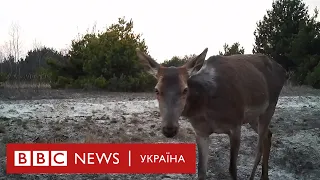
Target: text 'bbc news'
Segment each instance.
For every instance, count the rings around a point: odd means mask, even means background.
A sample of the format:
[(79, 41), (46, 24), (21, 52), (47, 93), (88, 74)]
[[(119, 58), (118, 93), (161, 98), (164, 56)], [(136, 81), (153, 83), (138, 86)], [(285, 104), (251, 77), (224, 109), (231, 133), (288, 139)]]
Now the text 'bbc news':
[(195, 173), (196, 157), (195, 144), (7, 144), (7, 173)]

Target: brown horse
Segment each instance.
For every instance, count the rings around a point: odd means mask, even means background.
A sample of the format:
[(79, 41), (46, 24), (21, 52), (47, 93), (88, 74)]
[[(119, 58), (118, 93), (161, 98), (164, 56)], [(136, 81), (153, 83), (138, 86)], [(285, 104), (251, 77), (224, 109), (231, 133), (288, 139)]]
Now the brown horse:
[(230, 160), (229, 171), (232, 179), (237, 179), (237, 160), (240, 144), (241, 126), (248, 123), (258, 135), (258, 143), (253, 168), (250, 176), (250, 180), (254, 179), (256, 169), (262, 157), (262, 172), (261, 179), (268, 180), (268, 163), (271, 145), (271, 141), (272, 133), (269, 128), (269, 125), (275, 110), (278, 99), (286, 78), (286, 72), (279, 64), (269, 57), (261, 54), (222, 56), (212, 56), (205, 60), (208, 49), (206, 48), (202, 53), (191, 59), (181, 67), (164, 67), (159, 64), (149, 56), (137, 49), (137, 55), (145, 70), (155, 77), (158, 81), (155, 87), (155, 91), (159, 104), (160, 113), (162, 120), (162, 132), (166, 137), (170, 138), (175, 136), (179, 129), (179, 125), (178, 121), (180, 116), (187, 117), (196, 132), (196, 140), (198, 151), (198, 180), (205, 180), (208, 165), (209, 137), (212, 133), (219, 133), (228, 134), (230, 141)]

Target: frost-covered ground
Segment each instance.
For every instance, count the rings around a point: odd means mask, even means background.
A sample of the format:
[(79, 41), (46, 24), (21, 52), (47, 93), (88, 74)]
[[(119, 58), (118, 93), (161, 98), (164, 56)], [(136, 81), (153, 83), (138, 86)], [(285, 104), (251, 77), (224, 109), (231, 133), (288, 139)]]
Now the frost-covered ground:
[[(122, 179), (139, 179), (143, 180), (160, 179), (195, 179), (196, 175), (121, 175), (117, 174), (103, 175), (5, 175), (5, 144), (17, 142), (79, 142), (83, 143), (100, 142), (174, 142), (194, 142), (194, 133), (187, 120), (181, 119), (181, 129), (177, 137), (173, 139), (164, 138), (160, 131), (158, 106), (152, 94), (104, 93), (94, 93), (88, 94), (77, 92), (70, 92), (66, 95), (62, 93), (55, 97), (35, 95), (25, 98), (19, 98), (13, 95), (9, 98), (1, 97), (0, 91), (0, 179)], [(281, 96), (271, 126), (273, 132), (272, 149), (270, 160), (270, 180), (298, 180), (305, 179), (311, 180), (320, 179), (320, 96), (295, 96)], [(208, 179), (231, 179), (228, 172), (229, 158), (229, 141), (227, 135), (212, 135), (209, 164)], [(238, 173), (239, 179), (248, 179), (252, 167), (257, 136), (248, 126), (243, 126), (238, 166)], [(259, 178), (261, 172), (259, 167), (256, 177)]]

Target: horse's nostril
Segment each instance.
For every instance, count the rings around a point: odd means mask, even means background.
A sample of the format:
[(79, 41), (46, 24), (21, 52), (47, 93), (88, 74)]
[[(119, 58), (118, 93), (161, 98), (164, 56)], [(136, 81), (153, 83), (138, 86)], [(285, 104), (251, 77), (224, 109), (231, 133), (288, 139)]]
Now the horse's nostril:
[(172, 127), (167, 127), (166, 130), (170, 132), (172, 132), (176, 130), (176, 128)]
[(174, 127), (166, 127), (162, 129), (165, 130), (163, 131), (170, 133), (172, 133), (176, 131), (178, 129)]
[(167, 137), (173, 137), (177, 134), (178, 130), (178, 128), (176, 127), (163, 127), (162, 132), (163, 130), (163, 134)]

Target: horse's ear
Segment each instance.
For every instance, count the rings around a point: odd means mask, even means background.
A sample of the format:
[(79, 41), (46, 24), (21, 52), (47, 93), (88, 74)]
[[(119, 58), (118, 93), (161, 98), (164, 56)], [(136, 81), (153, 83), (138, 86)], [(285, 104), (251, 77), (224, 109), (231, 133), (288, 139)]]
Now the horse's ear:
[(205, 48), (202, 53), (197, 56), (196, 56), (192, 58), (187, 62), (184, 65), (185, 68), (187, 69), (189, 76), (193, 74), (195, 72), (199, 71), (203, 65), (205, 59), (208, 51), (208, 48)]
[(139, 48), (137, 48), (136, 51), (138, 58), (138, 59), (140, 63), (144, 68), (147, 72), (156, 78), (157, 78), (158, 68), (159, 70), (160, 66), (154, 59), (142, 52), (141, 52)]

